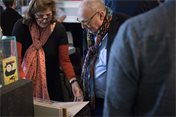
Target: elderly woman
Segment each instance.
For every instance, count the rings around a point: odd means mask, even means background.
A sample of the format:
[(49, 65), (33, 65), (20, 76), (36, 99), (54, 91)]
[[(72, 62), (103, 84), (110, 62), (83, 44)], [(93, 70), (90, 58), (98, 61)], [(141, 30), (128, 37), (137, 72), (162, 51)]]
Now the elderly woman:
[(29, 9), (27, 15), (24, 19), (18, 21), (15, 25), (13, 31), (13, 35), (16, 36), (17, 41), (18, 57), (19, 65), (20, 77), (24, 77), (33, 81), (33, 92), (34, 97), (36, 97), (58, 101), (63, 101), (63, 91), (61, 85), (61, 80), (59, 76), (60, 70), (60, 66), (71, 83), (73, 93), (75, 97), (75, 101), (82, 101), (83, 99), (82, 91), (76, 79), (74, 71), (71, 63), (69, 58), (68, 49), (68, 42), (66, 32), (64, 27), (61, 23), (55, 22), (58, 20), (55, 20), (56, 9), (54, 0), (32, 0), (29, 4)]

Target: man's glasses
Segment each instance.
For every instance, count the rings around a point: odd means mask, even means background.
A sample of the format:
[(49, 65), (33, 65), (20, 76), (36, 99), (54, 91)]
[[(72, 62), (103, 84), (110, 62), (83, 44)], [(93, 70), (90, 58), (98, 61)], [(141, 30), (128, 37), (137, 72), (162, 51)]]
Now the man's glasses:
[(77, 20), (80, 24), (81, 22), (82, 27), (85, 26), (89, 25), (92, 20), (97, 13), (99, 13), (99, 11), (95, 11), (97, 12), (93, 13), (93, 15), (86, 20), (82, 20), (82, 22), (78, 17)]

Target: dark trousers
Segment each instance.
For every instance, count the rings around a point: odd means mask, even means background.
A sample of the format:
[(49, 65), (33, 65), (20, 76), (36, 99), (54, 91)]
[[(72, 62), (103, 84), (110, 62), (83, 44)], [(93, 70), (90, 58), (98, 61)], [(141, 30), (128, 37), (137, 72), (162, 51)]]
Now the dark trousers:
[(104, 101), (104, 99), (100, 98), (95, 98), (95, 109), (91, 110), (91, 116), (98, 117), (102, 117), (103, 113)]

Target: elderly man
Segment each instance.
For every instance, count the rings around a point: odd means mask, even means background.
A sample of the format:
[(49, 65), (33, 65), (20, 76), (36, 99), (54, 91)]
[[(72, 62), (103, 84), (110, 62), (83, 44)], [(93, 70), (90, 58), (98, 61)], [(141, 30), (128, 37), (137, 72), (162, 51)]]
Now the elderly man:
[[(120, 25), (129, 17), (123, 14), (114, 14), (111, 9), (107, 8), (104, 4), (102, 0), (83, 0), (78, 10), (78, 20), (81, 24), (83, 26), (81, 27), (86, 29), (84, 33), (84, 40), (83, 38), (84, 43), (83, 48), (88, 47), (84, 44), (88, 44), (89, 49), (87, 50), (89, 51), (84, 50), (84, 55), (86, 55), (84, 61), (82, 72), (81, 76), (83, 80), (83, 86), (85, 97), (85, 99), (90, 100), (93, 107), (95, 106), (95, 107), (92, 112), (93, 117), (94, 116), (101, 116), (102, 114), (104, 100), (106, 83), (106, 78), (107, 64), (110, 48), (114, 38), (118, 30)], [(94, 43), (90, 44), (90, 40), (94, 40)]]

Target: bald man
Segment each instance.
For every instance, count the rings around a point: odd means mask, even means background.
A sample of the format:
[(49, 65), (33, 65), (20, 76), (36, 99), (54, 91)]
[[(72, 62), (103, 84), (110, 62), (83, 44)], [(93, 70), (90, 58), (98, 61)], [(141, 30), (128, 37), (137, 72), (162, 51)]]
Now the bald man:
[(102, 116), (103, 106), (105, 93), (106, 81), (106, 76), (107, 66), (110, 48), (115, 36), (118, 31), (119, 27), (119, 26), (129, 17), (124, 14), (114, 14), (111, 9), (105, 6), (102, 0), (83, 0), (80, 5), (78, 11), (78, 19), (77, 19), (81, 24), (82, 28), (85, 28), (83, 42), (84, 62), (81, 75), (83, 82), (83, 87), (84, 91), (85, 99), (90, 101), (92, 106), (91, 108), (92, 110), (91, 112), (92, 116)]

